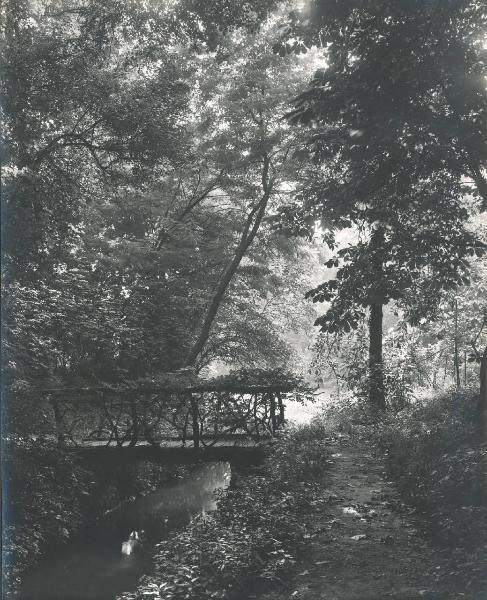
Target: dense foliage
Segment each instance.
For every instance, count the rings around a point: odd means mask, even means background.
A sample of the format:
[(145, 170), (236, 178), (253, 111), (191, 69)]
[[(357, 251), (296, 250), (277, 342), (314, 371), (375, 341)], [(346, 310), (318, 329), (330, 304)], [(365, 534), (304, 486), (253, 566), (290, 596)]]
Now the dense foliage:
[[(37, 436), (59, 434), (60, 443), (74, 437), (155, 444), (161, 435), (193, 436), (194, 445), (218, 434), (274, 435), (284, 425), (284, 394), (292, 389), (299, 403), (311, 397), (301, 375), (309, 368), (306, 351), (316, 308), (307, 299), (324, 304), (312, 371), (332, 373), (338, 394), (384, 418), (379, 440), (387, 452), (390, 472), (405, 495), (431, 519), (435, 536), (477, 547), (485, 530), (484, 449), (478, 439), (474, 403), (462, 395), (413, 404), (428, 391), (452, 384), (459, 390), (476, 381), (481, 360), (487, 378), (487, 274), (483, 265), (487, 239), (480, 223), (487, 204), (485, 119), (487, 103), (486, 5), (479, 0), (311, 0), (297, 4), (288, 0), (7, 0), (0, 8), (2, 43), (2, 300), (2, 381), (6, 391), (2, 416), (8, 439), (7, 577), (15, 582), (23, 566), (36, 560), (52, 542), (68, 538), (80, 525), (90, 489), (86, 469)], [(263, 470), (221, 496), (217, 513), (196, 519), (185, 531), (157, 547), (156, 570), (128, 599), (162, 595), (169, 598), (232, 598), (253, 581), (263, 587), (287, 577), (306, 534), (297, 516), (311, 504), (327, 463), (322, 423), (283, 433)], [(64, 412), (72, 417), (69, 431), (61, 426), (59, 409), (62, 393), (49, 398), (45, 388), (98, 388), (92, 398), (77, 396)], [(253, 395), (238, 385), (271, 387)], [(160, 386), (139, 398), (133, 390)], [(206, 381), (192, 396), (188, 387)], [(487, 436), (487, 396), (484, 402)]]
[(215, 514), (198, 516), (184, 531), (158, 545), (155, 560), (155, 574), (143, 578), (136, 592), (124, 594), (121, 598), (129, 600), (151, 597), (162, 597), (173, 600), (241, 597), (242, 591), (267, 589), (283, 583), (292, 573), (296, 558), (304, 546), (306, 531), (301, 514), (321, 500), (319, 492), (329, 461), (328, 451), (325, 445), (327, 430), (322, 422), (317, 421), (309, 425), (286, 432), (275, 445), (260, 473), (242, 478), (236, 487), (229, 490), (220, 497)]
[(21, 580), (23, 572), (34, 565), (51, 550), (67, 542), (83, 528), (88, 527), (108, 512), (152, 491), (175, 477), (180, 477), (190, 471), (189, 467), (160, 464), (151, 462), (115, 465), (109, 461), (82, 461), (74, 455), (60, 450), (52, 441), (17, 439), (10, 439), (4, 450), (9, 464), (3, 481), (4, 493), (10, 498), (2, 535), (3, 546), (4, 592), (8, 597), (15, 592)]
[[(387, 405), (395, 412), (416, 399), (426, 397), (453, 386), (458, 389), (475, 386), (479, 378), (479, 366), (482, 350), (487, 342), (487, 276), (484, 260), (471, 261), (470, 285), (432, 295), (425, 305), (412, 302), (391, 303), (384, 315), (384, 377)], [(331, 382), (340, 398), (352, 396), (364, 403), (367, 398), (367, 330), (362, 323), (358, 328), (347, 334), (323, 333), (316, 339), (313, 366), (316, 374)]]
[[(303, 293), (310, 284), (307, 265), (316, 259), (305, 244), (273, 233), (266, 222), (267, 213), (274, 211), (295, 180), (299, 164), (290, 158), (300, 136), (281, 118), (308, 76), (311, 59), (281, 58), (271, 50), (278, 33), (275, 21), (263, 19), (271, 7), (249, 1), (235, 10), (225, 1), (197, 6), (191, 2), (142, 5), (136, 2), (83, 3), (63, 1), (7, 2), (2, 9), (5, 20), (3, 59), (5, 65), (3, 195), (5, 217), (4, 254), (3, 380), (10, 393), (9, 407), (10, 427), (24, 427), (34, 411), (36, 424), (46, 421), (41, 401), (37, 409), (28, 392), (37, 387), (131, 384), (188, 366), (216, 371), (232, 366), (275, 368), (298, 361), (289, 338), (310, 324), (314, 312), (304, 306)], [(212, 32), (211, 20), (216, 11), (226, 24)]]
[(465, 591), (465, 579), (469, 585), (478, 585), (480, 580), (485, 584), (485, 545), (487, 533), (487, 507), (485, 501), (485, 473), (487, 462), (487, 450), (481, 443), (478, 418), (478, 396), (471, 392), (457, 392), (430, 399), (402, 411), (394, 418), (383, 424), (378, 431), (378, 442), (385, 453), (388, 472), (396, 482), (404, 498), (427, 518), (427, 526), (438, 543), (458, 549), (455, 556), (457, 563), (453, 568), (452, 577), (460, 580), (460, 591)]
[(89, 473), (78, 464), (71, 456), (59, 452), (53, 443), (41, 441), (20, 440), (10, 442), (5, 449), (10, 466), (4, 481), (4, 489), (10, 499), (7, 520), (3, 529), (4, 569), (4, 580), (6, 584), (6, 591), (14, 589), (19, 583), (21, 573), (28, 567), (36, 563), (50, 545), (65, 541), (79, 528), (83, 521), (82, 508), (83, 497), (89, 493)]
[[(298, 96), (289, 118), (297, 124), (314, 125), (303, 150), (315, 165), (309, 169), (294, 202), (283, 208), (282, 226), (296, 232), (310, 231), (318, 221), (324, 231), (324, 240), (333, 250), (337, 230), (354, 227), (358, 240), (329, 259), (328, 266), (338, 268), (334, 276), (309, 292), (314, 301), (331, 303), (317, 323), (323, 331), (348, 332), (369, 314), (369, 395), (372, 406), (383, 409), (386, 403), (382, 343), (383, 306), (393, 299), (413, 304), (431, 300), (439, 290), (468, 282), (468, 257), (485, 252), (485, 245), (465, 225), (475, 206), (483, 210), (487, 199), (485, 173), (486, 148), (483, 126), (487, 95), (485, 84), (486, 63), (483, 37), (487, 20), (486, 8), (475, 0), (437, 4), (413, 1), (405, 5), (388, 0), (372, 3), (364, 1), (338, 3), (325, 0), (314, 0), (290, 15), (279, 48), (282, 54), (305, 51), (307, 45), (319, 44), (328, 60), (324, 68), (317, 70), (308, 89)], [(467, 195), (474, 199), (468, 212), (464, 201)]]
[(484, 504), (484, 492), (481, 474), (485, 466), (485, 449), (481, 448), (478, 433), (477, 396), (472, 393), (453, 393), (423, 402), (403, 411), (383, 427), (380, 434), (381, 443), (386, 451), (389, 471), (410, 502), (430, 516), (429, 522), (435, 535), (447, 542), (460, 541), (467, 545), (485, 542), (487, 522), (487, 510)]

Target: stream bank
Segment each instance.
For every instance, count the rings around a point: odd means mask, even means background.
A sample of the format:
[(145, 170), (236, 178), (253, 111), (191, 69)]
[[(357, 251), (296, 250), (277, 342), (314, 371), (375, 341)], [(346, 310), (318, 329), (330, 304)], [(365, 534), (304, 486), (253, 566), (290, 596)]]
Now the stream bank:
[(330, 465), (327, 428), (322, 420), (316, 419), (311, 424), (286, 430), (280, 433), (262, 466), (252, 474), (248, 473), (220, 496), (217, 510), (211, 514), (198, 517), (179, 533), (157, 545), (152, 572), (141, 578), (137, 590), (119, 595), (119, 600), (144, 600), (150, 597), (159, 597), (165, 600), (208, 600), (212, 598), (238, 599), (247, 598), (249, 594), (275, 589), (283, 589), (294, 572), (307, 543), (304, 516), (320, 506), (323, 510), (327, 500), (321, 492), (326, 486), (327, 471)]
[(188, 477), (199, 465), (198, 461), (187, 465), (169, 464), (154, 459), (117, 462), (114, 454), (110, 452), (108, 460), (82, 458), (61, 450), (51, 441), (18, 438), (10, 441), (8, 449), (8, 469), (3, 483), (4, 497), (4, 506), (2, 540), (3, 544), (3, 598), (14, 598), (25, 573), (46, 557), (58, 555), (83, 529), (90, 529), (108, 514), (117, 514), (136, 500), (160, 488)]
[[(52, 552), (33, 569), (26, 573), (18, 596), (20, 600), (113, 600), (116, 594), (134, 587), (142, 574), (151, 570), (154, 544), (188, 524), (195, 515), (215, 509), (214, 491), (228, 487), (230, 480), (230, 465), (226, 463), (209, 463), (200, 465), (188, 476), (134, 501), (117, 511), (113, 511), (92, 526), (82, 530), (72, 541), (56, 552)], [(126, 541), (132, 531), (137, 531), (139, 540), (132, 554), (126, 555), (121, 552), (122, 542)]]
[[(390, 472), (390, 456), (378, 445), (379, 433), (371, 424), (347, 427), (348, 433), (340, 432), (330, 416), (327, 421), (317, 419), (309, 425), (288, 431), (276, 444), (260, 473), (242, 479), (239, 486), (223, 495), (214, 514), (194, 521), (176, 536), (159, 544), (156, 549), (154, 573), (142, 578), (136, 591), (121, 595), (119, 600), (142, 600), (148, 596), (171, 600), (221, 598), (227, 600), (448, 600), (486, 600), (484, 559), (481, 546), (470, 551), (460, 544), (441, 547), (431, 536), (430, 519), (406, 501)], [(430, 449), (426, 456), (434, 469), (437, 464), (428, 428), (425, 434)], [(436, 443), (435, 450), (444, 461), (444, 446)], [(458, 452), (457, 438), (450, 450), (454, 457)], [(419, 464), (410, 444), (411, 461)], [(463, 479), (455, 484), (460, 487), (466, 485)], [(453, 421), (454, 428), (458, 434), (458, 421)], [(423, 477), (431, 477), (427, 469)]]

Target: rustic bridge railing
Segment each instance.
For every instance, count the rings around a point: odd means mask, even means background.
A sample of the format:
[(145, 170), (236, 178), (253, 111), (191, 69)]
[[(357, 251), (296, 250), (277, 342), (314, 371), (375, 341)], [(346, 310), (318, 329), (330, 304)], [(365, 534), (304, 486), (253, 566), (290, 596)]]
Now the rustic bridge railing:
[(134, 446), (141, 440), (158, 447), (164, 439), (171, 438), (180, 441), (183, 446), (190, 442), (196, 449), (213, 445), (220, 439), (238, 434), (252, 440), (273, 436), (285, 421), (285, 399), (292, 390), (289, 385), (250, 385), (241, 384), (215, 387), (208, 385), (194, 385), (179, 389), (164, 387), (129, 388), (89, 387), (46, 389), (40, 390), (52, 407), (59, 446), (78, 445), (89, 440), (97, 440), (108, 446)]

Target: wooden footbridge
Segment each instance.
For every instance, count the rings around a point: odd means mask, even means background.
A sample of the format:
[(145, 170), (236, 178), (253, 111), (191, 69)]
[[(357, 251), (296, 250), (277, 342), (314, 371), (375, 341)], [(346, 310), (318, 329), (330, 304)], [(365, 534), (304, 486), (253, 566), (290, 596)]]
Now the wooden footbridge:
[(272, 443), (274, 438), (270, 436), (254, 439), (239, 435), (234, 437), (220, 438), (206, 438), (199, 447), (195, 448), (192, 440), (183, 445), (182, 440), (157, 440), (156, 444), (142, 441), (134, 445), (128, 443), (118, 446), (113, 444), (107, 445), (107, 440), (85, 440), (75, 445), (66, 446), (67, 450), (90, 460), (102, 459), (104, 461), (112, 459), (118, 463), (145, 460), (162, 460), (167, 463), (176, 464), (192, 463), (196, 460), (229, 462), (235, 465), (243, 465), (260, 463), (266, 455), (266, 450)]
[(285, 402), (290, 396), (301, 401), (309, 391), (300, 386), (296, 378), (282, 376), (271, 380), (260, 377), (258, 381), (251, 381), (230, 375), (209, 380), (202, 380), (186, 372), (166, 375), (165, 381), (151, 384), (45, 388), (38, 391), (51, 407), (58, 445), (77, 452), (92, 453), (119, 451), (129, 454), (151, 454), (194, 458), (195, 452), (207, 457), (214, 456), (223, 459), (230, 456), (263, 453), (265, 448), (285, 422)]

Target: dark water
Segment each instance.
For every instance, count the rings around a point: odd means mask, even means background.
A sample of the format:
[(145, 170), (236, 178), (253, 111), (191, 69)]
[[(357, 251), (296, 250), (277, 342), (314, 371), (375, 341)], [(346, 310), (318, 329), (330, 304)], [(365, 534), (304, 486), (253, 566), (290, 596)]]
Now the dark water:
[[(134, 590), (140, 575), (151, 572), (152, 564), (153, 545), (166, 537), (170, 532), (183, 527), (195, 514), (215, 509), (215, 490), (227, 487), (230, 481), (230, 466), (226, 463), (210, 463), (203, 466), (189, 478), (163, 488), (136, 501), (123, 511), (107, 517), (52, 556), (45, 559), (25, 578), (20, 596), (21, 600), (112, 600), (118, 593)], [(121, 545), (133, 530), (145, 530), (145, 543), (130, 556), (121, 554)]]

